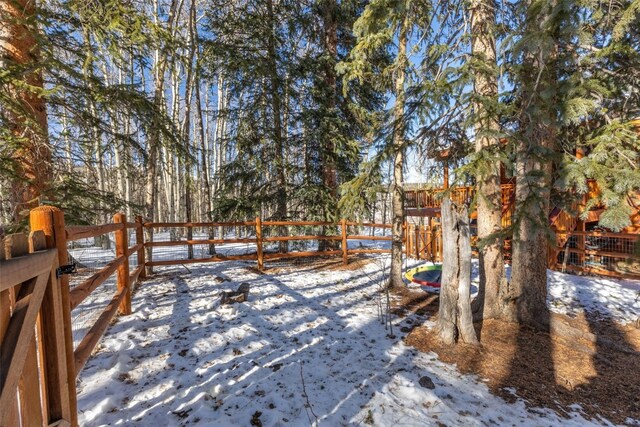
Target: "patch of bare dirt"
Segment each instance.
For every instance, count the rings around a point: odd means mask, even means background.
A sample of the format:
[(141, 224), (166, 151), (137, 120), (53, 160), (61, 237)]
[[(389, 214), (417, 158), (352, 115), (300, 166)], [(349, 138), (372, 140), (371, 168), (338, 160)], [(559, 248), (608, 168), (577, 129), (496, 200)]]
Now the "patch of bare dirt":
[[(405, 339), (405, 343), (425, 352), (435, 351), (443, 362), (455, 364), (461, 372), (475, 374), (486, 380), (492, 392), (513, 403), (518, 397), (524, 399), (530, 407), (548, 407), (561, 414), (574, 410), (570, 406), (578, 403), (581, 407), (585, 417), (594, 418), (600, 415), (616, 423), (624, 423), (628, 418), (640, 419), (640, 330), (631, 325), (620, 325), (609, 319), (595, 316), (573, 318), (552, 314), (553, 321), (571, 326), (572, 335), (559, 331), (549, 333), (541, 332), (498, 320), (488, 320), (475, 325), (482, 344), (478, 347), (462, 344), (451, 346), (442, 345), (434, 331), (422, 326), (413, 327)], [(438, 295), (401, 289), (395, 292), (398, 298), (393, 312), (402, 316), (411, 312), (426, 315), (437, 315), (438, 305)]]

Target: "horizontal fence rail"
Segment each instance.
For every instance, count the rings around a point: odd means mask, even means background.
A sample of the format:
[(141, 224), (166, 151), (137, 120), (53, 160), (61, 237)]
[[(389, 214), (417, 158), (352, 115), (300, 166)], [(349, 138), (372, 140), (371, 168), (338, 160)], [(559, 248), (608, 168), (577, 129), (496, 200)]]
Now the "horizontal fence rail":
[(56, 273), (58, 265), (58, 250), (47, 242), (47, 237), (42, 230), (30, 232), (29, 237), (22, 234), (13, 234), (0, 241), (0, 332), (0, 426), (52, 425), (67, 426), (77, 424), (75, 405), (75, 382), (70, 383), (67, 368), (72, 359), (66, 352), (65, 340), (64, 302)]
[[(391, 224), (369, 223), (361, 223), (344, 220), (337, 222), (315, 221), (264, 221), (257, 217), (254, 221), (181, 223), (153, 222), (145, 223), (144, 228), (158, 230), (164, 236), (167, 232), (177, 236), (176, 229), (190, 229), (191, 233), (199, 229), (206, 234), (212, 235), (214, 230), (218, 230), (217, 238), (200, 239), (154, 240), (144, 242), (149, 258), (146, 263), (148, 267), (225, 261), (232, 260), (246, 260), (257, 261), (258, 269), (263, 270), (265, 260), (341, 255), (344, 264), (348, 264), (348, 255), (371, 253), (390, 253), (390, 249), (382, 248), (349, 248), (348, 241), (392, 241), (391, 235), (364, 235), (357, 232), (363, 227), (385, 230), (391, 229)], [(166, 252), (154, 254), (151, 248), (168, 248), (183, 246), (190, 247), (186, 259), (166, 259)], [(244, 245), (244, 254), (221, 254), (213, 245), (233, 245)], [(318, 250), (290, 250), (289, 243), (299, 243), (301, 242), (318, 242)], [(197, 257), (193, 246), (207, 246), (204, 256)], [(231, 236), (224, 235), (224, 228), (236, 228), (235, 234)], [(320, 234), (302, 234), (307, 229), (320, 229)], [(173, 253), (169, 258), (177, 258), (177, 251)], [(269, 247), (269, 244), (278, 244), (278, 248)], [(349, 230), (356, 232), (349, 235)], [(241, 232), (246, 235), (240, 237)]]

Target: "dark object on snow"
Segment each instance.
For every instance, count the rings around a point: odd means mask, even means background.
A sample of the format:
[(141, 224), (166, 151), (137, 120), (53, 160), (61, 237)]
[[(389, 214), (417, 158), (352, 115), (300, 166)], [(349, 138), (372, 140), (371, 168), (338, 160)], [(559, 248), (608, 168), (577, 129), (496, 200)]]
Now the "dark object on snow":
[(247, 301), (249, 293), (250, 287), (250, 283), (243, 283), (238, 287), (237, 291), (233, 291), (223, 292), (221, 300), (221, 304), (228, 304), (241, 303)]
[(258, 411), (256, 411), (253, 415), (251, 420), (250, 423), (252, 426), (257, 427), (262, 427), (262, 422), (260, 419), (261, 414), (262, 416), (262, 412)]
[(431, 379), (427, 376), (424, 376), (419, 379), (419, 383), (421, 386), (432, 390), (435, 389), (435, 385)]

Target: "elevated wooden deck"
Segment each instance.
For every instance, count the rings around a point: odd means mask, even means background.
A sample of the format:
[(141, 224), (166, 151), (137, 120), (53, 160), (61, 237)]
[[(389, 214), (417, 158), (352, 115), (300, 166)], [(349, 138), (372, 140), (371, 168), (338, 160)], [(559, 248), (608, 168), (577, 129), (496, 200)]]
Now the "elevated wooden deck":
[[(441, 196), (445, 189), (440, 188), (436, 189), (410, 190), (405, 192), (405, 214), (409, 217), (440, 217)], [(514, 184), (502, 184), (502, 196), (503, 226), (508, 226), (510, 223), (514, 206), (515, 188)], [(474, 200), (476, 190), (475, 187), (469, 186), (464, 187), (458, 187), (451, 189), (453, 200), (458, 202)], [(475, 211), (471, 212), (471, 219), (477, 218), (477, 212)]]

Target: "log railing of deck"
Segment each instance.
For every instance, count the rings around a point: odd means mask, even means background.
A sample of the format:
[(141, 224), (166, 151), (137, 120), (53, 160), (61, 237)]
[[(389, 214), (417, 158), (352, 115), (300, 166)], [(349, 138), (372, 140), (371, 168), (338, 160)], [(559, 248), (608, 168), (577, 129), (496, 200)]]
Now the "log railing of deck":
[[(441, 188), (432, 189), (410, 190), (405, 191), (405, 208), (415, 209), (418, 208), (440, 208), (442, 195), (445, 190)], [(464, 186), (451, 189), (451, 199), (457, 202), (470, 201), (475, 197), (475, 187), (471, 186)], [(502, 194), (502, 200), (503, 206), (507, 206), (513, 202), (515, 187), (513, 184), (501, 184)]]

